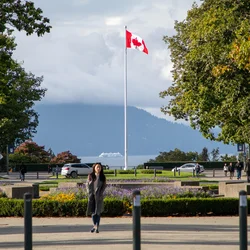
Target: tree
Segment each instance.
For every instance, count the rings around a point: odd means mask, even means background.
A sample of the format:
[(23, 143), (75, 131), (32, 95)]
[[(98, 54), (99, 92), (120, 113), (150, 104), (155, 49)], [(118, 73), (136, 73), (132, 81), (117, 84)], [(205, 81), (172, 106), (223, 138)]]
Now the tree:
[(20, 31), (24, 30), (28, 36), (35, 33), (39, 36), (50, 31), (51, 26), (48, 25), (49, 19), (42, 17), (42, 9), (34, 7), (34, 3), (28, 1), (14, 0), (0, 1), (0, 87), (0, 152), (4, 150), (7, 144), (19, 143), (29, 138), (36, 132), (36, 128), (38, 124), (38, 115), (33, 108), (35, 101), (40, 101), (45, 94), (46, 89), (40, 88), (43, 77), (36, 77), (31, 73), (26, 73), (19, 63), (12, 59), (12, 55), (16, 45), (12, 36), (13, 28), (15, 28)]
[(13, 32), (13, 30), (11, 27), (15, 28), (19, 31), (24, 30), (26, 33), (26, 35), (30, 35), (34, 33), (41, 37), (45, 33), (50, 31), (51, 27), (49, 24), (49, 19), (42, 16), (43, 11), (39, 8), (35, 8), (34, 3), (30, 1), (12, 0), (2, 0), (0, 3), (0, 7), (1, 11), (0, 16), (0, 32), (7, 31), (9, 34)]
[(55, 155), (51, 148), (50, 149), (49, 147), (48, 152), (50, 156), (50, 162), (52, 159), (53, 157), (54, 159)]
[(171, 57), (173, 64), (173, 85), (166, 90), (160, 93), (160, 97), (164, 98), (171, 95), (171, 101), (161, 109), (163, 113), (171, 115), (176, 119), (184, 119), (190, 121), (190, 126), (200, 131), (204, 137), (219, 141), (226, 143), (236, 143), (245, 142), (250, 143), (250, 73), (250, 37), (249, 33), (250, 27), (250, 2), (246, 0), (237, 1), (233, 0), (226, 0), (222, 1), (212, 0), (204, 0), (200, 6), (194, 4), (184, 21), (175, 23), (176, 34), (171, 37), (166, 35), (163, 40), (167, 43), (171, 53)]
[[(31, 138), (32, 134), (36, 132), (36, 128), (38, 124), (38, 115), (33, 108), (35, 101), (40, 101), (45, 94), (46, 89), (40, 88), (42, 77), (36, 77), (30, 73), (26, 73), (22, 67), (15, 62), (11, 60), (9, 69), (6, 68), (3, 78), (0, 77), (0, 84), (6, 88), (1, 91), (2, 95), (2, 102), (0, 105), (0, 151), (6, 148), (6, 145), (15, 143), (18, 144), (26, 139)], [(0, 67), (0, 75), (2, 72), (4, 67)]]
[(211, 153), (212, 159), (210, 160), (214, 161), (218, 161), (219, 160), (220, 152), (219, 154), (219, 149), (217, 146), (217, 148), (212, 150)]
[(160, 152), (160, 156), (159, 154), (154, 160), (152, 159), (148, 162), (159, 162), (176, 161), (194, 161), (197, 159), (198, 153), (196, 152), (188, 152), (186, 153), (176, 148), (174, 151), (170, 150), (169, 152)]
[(221, 161), (228, 162), (236, 162), (237, 161), (237, 157), (234, 155), (228, 156), (230, 155), (226, 154), (221, 156)]
[(205, 146), (202, 150), (203, 151), (199, 154), (198, 159), (200, 161), (209, 161), (209, 157), (208, 150)]
[(75, 155), (74, 155), (69, 151), (65, 151), (63, 152), (62, 152), (58, 154), (52, 159), (50, 163), (53, 164), (57, 164), (74, 163), (79, 163), (82, 161)]
[(9, 155), (10, 161), (13, 162), (19, 163), (23, 162), (32, 163), (48, 163), (50, 160), (50, 153), (47, 151), (46, 151), (44, 146), (40, 146), (36, 143), (31, 140), (27, 140), (29, 141), (26, 141), (20, 145), (15, 149), (14, 154)]

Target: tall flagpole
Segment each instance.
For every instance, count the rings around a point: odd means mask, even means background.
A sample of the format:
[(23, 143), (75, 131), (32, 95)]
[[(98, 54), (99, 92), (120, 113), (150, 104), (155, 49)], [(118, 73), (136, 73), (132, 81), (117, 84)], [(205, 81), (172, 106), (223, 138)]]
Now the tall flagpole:
[(125, 26), (125, 31), (124, 29), (125, 36), (124, 60), (124, 159), (125, 161), (124, 170), (127, 170), (128, 164), (127, 147), (127, 53), (126, 38), (126, 34), (127, 26)]

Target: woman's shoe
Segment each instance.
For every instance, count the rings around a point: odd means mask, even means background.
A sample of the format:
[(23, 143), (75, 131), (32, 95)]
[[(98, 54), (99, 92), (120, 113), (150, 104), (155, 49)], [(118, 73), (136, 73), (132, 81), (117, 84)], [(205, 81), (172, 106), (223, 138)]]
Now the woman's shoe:
[(94, 227), (89, 231), (92, 233), (94, 233), (96, 230)]
[(97, 233), (99, 233), (99, 230), (97, 229), (94, 231)]

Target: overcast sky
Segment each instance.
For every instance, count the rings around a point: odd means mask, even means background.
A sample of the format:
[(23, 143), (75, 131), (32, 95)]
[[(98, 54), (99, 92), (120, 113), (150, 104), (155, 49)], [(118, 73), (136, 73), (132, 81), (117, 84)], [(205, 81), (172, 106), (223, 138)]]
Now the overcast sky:
[(27, 37), (24, 32), (14, 34), (18, 45), (14, 57), (19, 61), (23, 61), (25, 69), (39, 76), (44, 75), (43, 87), (48, 89), (43, 102), (55, 102), (59, 103), (74, 102), (123, 105), (124, 99), (124, 62), (124, 25), (128, 26), (129, 31), (143, 38), (149, 51), (149, 55), (132, 49), (128, 49), (128, 105), (142, 108), (159, 117), (164, 117), (160, 112), (160, 107), (166, 104), (167, 100), (159, 98), (159, 92), (167, 89), (172, 84), (170, 53), (162, 39), (164, 35), (174, 35), (174, 20), (182, 21), (186, 16), (187, 11), (192, 7), (193, 0), (34, 0), (35, 6), (41, 8), (50, 21), (52, 26), (51, 33), (38, 38), (34, 35)]

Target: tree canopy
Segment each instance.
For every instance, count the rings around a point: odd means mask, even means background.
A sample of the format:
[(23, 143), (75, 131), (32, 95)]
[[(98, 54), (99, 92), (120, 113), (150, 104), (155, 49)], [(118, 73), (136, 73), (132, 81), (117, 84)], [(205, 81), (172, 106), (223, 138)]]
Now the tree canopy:
[(214, 0), (204, 0), (200, 5), (194, 4), (188, 12), (185, 20), (180, 22), (175, 23), (176, 34), (172, 36), (165, 36), (163, 40), (167, 43), (171, 53), (171, 57), (173, 64), (173, 84), (166, 91), (162, 91), (159, 95), (163, 98), (170, 96), (170, 102), (160, 110), (166, 114), (172, 115), (176, 119), (184, 119), (190, 121), (190, 125), (201, 132), (203, 136), (212, 140), (222, 141), (225, 143), (238, 143), (243, 142), (250, 143), (250, 40), (250, 4), (249, 0), (226, 0), (222, 1)]
[(180, 150), (181, 149), (176, 148), (173, 150), (168, 151), (170, 152), (160, 152), (160, 154), (154, 159), (150, 159), (149, 163), (150, 162), (160, 162), (179, 161), (209, 161), (208, 149), (204, 147), (201, 153), (194, 151), (185, 152)]
[(50, 20), (42, 16), (42, 10), (39, 8), (35, 8), (33, 3), (29, 1), (13, 0), (4, 0), (0, 2), (0, 88), (0, 152), (4, 150), (8, 144), (18, 143), (30, 138), (35, 131), (38, 124), (38, 115), (33, 108), (36, 101), (40, 101), (45, 94), (46, 89), (41, 88), (43, 77), (36, 77), (31, 73), (27, 73), (21, 65), (12, 58), (13, 52), (16, 47), (13, 36), (11, 35), (15, 28), (19, 31), (24, 30), (28, 36), (35, 33), (39, 36), (50, 31), (49, 21)]
[(26, 141), (21, 144), (15, 149), (14, 154), (10, 154), (9, 157), (11, 162), (19, 163), (23, 162), (28, 163), (46, 163), (50, 162), (50, 161), (53, 156), (53, 152), (48, 150), (48, 151), (45, 150), (45, 146), (40, 146), (36, 143), (31, 140), (27, 140), (29, 141)]
[(33, 2), (29, 1), (15, 0), (0, 0), (0, 11), (1, 9), (0, 18), (0, 32), (6, 31), (9, 33), (11, 33), (15, 27), (19, 31), (24, 30), (28, 36), (34, 33), (41, 37), (44, 33), (50, 32), (51, 27), (49, 24), (49, 19), (42, 16), (43, 11), (39, 8), (35, 7)]
[(77, 156), (72, 154), (70, 151), (65, 151), (60, 153), (59, 153), (53, 158), (52, 159), (50, 163), (55, 164), (74, 163), (80, 163), (81, 161), (81, 159), (77, 158)]
[(163, 162), (173, 162), (177, 161), (179, 162), (183, 161), (184, 162), (197, 162), (218, 161), (222, 160), (223, 161), (235, 161), (237, 160), (236, 156), (233, 155), (229, 156), (228, 154), (224, 155), (220, 155), (219, 148), (211, 149), (213, 150), (209, 153), (207, 148), (205, 147), (204, 146), (201, 153), (199, 153), (195, 151), (184, 152), (177, 148), (168, 152), (160, 152), (160, 154), (154, 159), (150, 159), (149, 162), (152, 163), (158, 162), (162, 163)]

